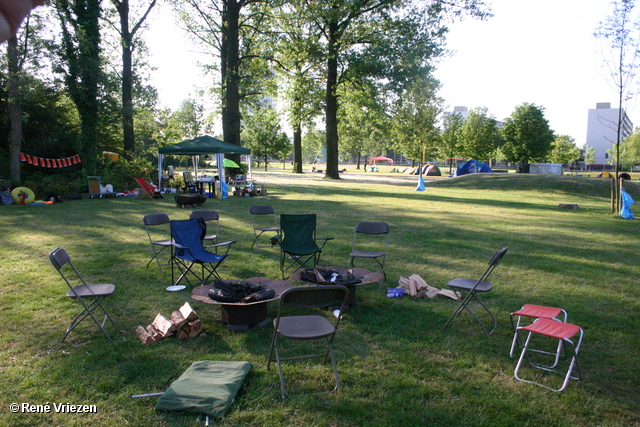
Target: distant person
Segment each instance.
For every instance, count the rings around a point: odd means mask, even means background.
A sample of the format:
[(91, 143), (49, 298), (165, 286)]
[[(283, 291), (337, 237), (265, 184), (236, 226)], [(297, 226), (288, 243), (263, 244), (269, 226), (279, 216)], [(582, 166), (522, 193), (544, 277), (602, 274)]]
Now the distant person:
[(0, 0), (0, 42), (4, 42), (16, 34), (23, 20), (30, 12), (34, 7), (45, 4), (45, 0)]

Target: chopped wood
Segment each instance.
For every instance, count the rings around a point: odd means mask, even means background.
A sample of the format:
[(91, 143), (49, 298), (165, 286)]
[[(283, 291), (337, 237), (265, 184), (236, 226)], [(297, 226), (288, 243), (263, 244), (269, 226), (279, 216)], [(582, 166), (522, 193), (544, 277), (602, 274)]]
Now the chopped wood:
[(161, 333), (163, 337), (171, 336), (171, 334), (175, 331), (176, 327), (171, 321), (161, 314), (158, 314), (152, 323), (155, 328)]
[(579, 209), (578, 204), (574, 203), (560, 203), (559, 206), (560, 208), (575, 209), (575, 210)]
[(189, 334), (182, 330), (177, 330), (174, 336), (178, 339), (184, 339), (189, 338)]
[(157, 330), (153, 324), (149, 324), (148, 326), (147, 324), (146, 331), (156, 340), (158, 340), (162, 338), (162, 334)]
[(445, 289), (443, 289), (439, 291), (439, 295), (442, 295), (450, 298), (456, 300), (461, 300), (462, 296), (460, 292), (455, 292), (451, 290)]
[(136, 334), (143, 344), (148, 344), (156, 342), (156, 340), (148, 333), (146, 329), (141, 326), (138, 326), (135, 332)]
[(180, 311), (174, 311), (171, 315), (170, 319), (173, 324), (175, 325), (176, 329), (179, 329), (183, 327), (187, 322), (187, 321), (183, 315)]
[(181, 306), (179, 310), (183, 316), (188, 322), (198, 319), (198, 315), (196, 313), (192, 308), (188, 302), (185, 302), (182, 307)]
[(200, 335), (201, 332), (202, 334), (203, 329), (200, 318), (195, 320), (196, 321), (190, 322), (188, 324), (190, 328), (189, 335), (190, 336), (192, 337)]

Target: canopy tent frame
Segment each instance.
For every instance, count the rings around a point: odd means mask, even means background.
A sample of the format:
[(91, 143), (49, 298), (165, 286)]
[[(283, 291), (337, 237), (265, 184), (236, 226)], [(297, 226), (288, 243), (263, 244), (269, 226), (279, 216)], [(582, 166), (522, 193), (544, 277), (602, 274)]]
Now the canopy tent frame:
[(199, 137), (188, 140), (169, 146), (159, 148), (158, 161), (158, 187), (161, 187), (163, 178), (162, 171), (162, 167), (165, 155), (191, 155), (194, 166), (194, 170), (195, 178), (198, 179), (198, 168), (199, 156), (205, 154), (215, 154), (216, 160), (216, 167), (220, 178), (224, 177), (224, 154), (243, 154), (248, 156), (249, 175), (252, 180), (252, 164), (251, 151), (247, 148), (228, 143), (208, 135), (204, 135)]

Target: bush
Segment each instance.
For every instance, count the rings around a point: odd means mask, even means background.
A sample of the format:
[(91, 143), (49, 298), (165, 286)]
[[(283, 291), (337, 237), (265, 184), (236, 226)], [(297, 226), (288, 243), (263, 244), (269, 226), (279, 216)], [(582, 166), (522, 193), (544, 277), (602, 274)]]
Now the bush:
[(100, 167), (100, 176), (102, 185), (111, 184), (116, 192), (128, 190), (135, 188), (137, 184), (134, 178), (143, 178), (148, 181), (156, 181), (156, 177), (157, 169), (152, 166), (151, 162), (141, 159), (127, 160), (122, 158), (116, 162), (109, 159), (105, 159)]

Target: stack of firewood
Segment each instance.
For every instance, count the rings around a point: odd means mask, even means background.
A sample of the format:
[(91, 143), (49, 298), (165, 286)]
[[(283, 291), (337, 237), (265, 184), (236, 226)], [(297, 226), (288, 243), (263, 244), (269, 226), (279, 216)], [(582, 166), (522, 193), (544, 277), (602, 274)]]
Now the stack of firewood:
[(440, 289), (429, 285), (417, 274), (412, 274), (409, 278), (401, 277), (398, 282), (398, 287), (406, 289), (410, 295), (417, 299), (426, 297), (433, 298), (439, 295), (458, 300), (462, 295), (458, 292), (454, 293), (452, 290)]
[(138, 326), (135, 332), (139, 339), (145, 344), (154, 343), (165, 337), (174, 337), (180, 339), (199, 336), (204, 334), (200, 319), (187, 301), (179, 310), (172, 312), (169, 318), (161, 314), (157, 315), (153, 322), (146, 327)]

